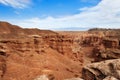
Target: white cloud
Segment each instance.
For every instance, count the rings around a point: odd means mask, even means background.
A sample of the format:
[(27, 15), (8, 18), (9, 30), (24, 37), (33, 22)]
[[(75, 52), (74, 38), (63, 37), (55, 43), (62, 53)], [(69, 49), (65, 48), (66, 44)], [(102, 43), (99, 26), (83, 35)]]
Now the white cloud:
[(15, 21), (17, 20), (9, 21), (15, 24), (17, 23), (19, 25), (25, 27), (34, 27), (42, 29), (49, 29), (66, 28), (70, 27), (71, 29), (71, 27), (82, 28), (89, 28), (87, 27), (91, 28), (95, 27), (108, 28), (120, 28), (120, 4), (119, 6), (120, 0), (102, 0), (99, 4), (95, 6), (90, 8), (84, 8), (79, 10), (83, 10), (82, 11), (81, 13), (70, 16), (66, 16), (58, 18), (50, 17), (44, 18), (46, 19), (35, 18), (23, 20), (21, 21), (22, 20)]
[(90, 3), (97, 3), (99, 1), (97, 0), (79, 0), (82, 2), (87, 3), (85, 2)]
[(85, 7), (78, 9), (81, 11), (85, 11), (89, 9), (89, 7)]
[(6, 6), (10, 6), (14, 8), (23, 8), (27, 7), (28, 4), (30, 4), (30, 0), (0, 0), (0, 3), (6, 5)]

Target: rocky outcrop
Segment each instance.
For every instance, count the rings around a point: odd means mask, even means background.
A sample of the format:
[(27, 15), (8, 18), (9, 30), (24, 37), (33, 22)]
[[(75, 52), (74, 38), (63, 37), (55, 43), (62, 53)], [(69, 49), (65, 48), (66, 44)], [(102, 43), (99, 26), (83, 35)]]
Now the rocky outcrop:
[(102, 37), (101, 37), (97, 35), (96, 36), (94, 35), (89, 35), (85, 37), (84, 36), (82, 43), (82, 45), (87, 46), (92, 46), (99, 45), (102, 41)]
[[(113, 33), (112, 37), (109, 36), (112, 34), (108, 34), (111, 32), (104, 31), (104, 36), (100, 39), (98, 44), (93, 45), (93, 48), (91, 56), (90, 56), (93, 60), (90, 64), (85, 66), (86, 67), (83, 67), (82, 75), (85, 80), (119, 80), (120, 78), (120, 63), (119, 65), (120, 61), (120, 53), (119, 46), (120, 48), (119, 43), (119, 37), (114, 37), (118, 35)], [(92, 31), (92, 33), (102, 33), (98, 31), (99, 32)]]
[(72, 60), (83, 62), (82, 56), (83, 56), (81, 51), (81, 47), (79, 43), (80, 42), (82, 41), (80, 40), (76, 40), (75, 38), (71, 38), (71, 36), (59, 35), (55, 36), (44, 36), (44, 38), (43, 38), (46, 43), (53, 49), (58, 51), (60, 53), (68, 57), (74, 59)]
[(83, 73), (82, 74), (84, 79), (87, 80), (104, 80), (102, 79), (106, 80), (110, 77), (108, 76), (112, 76), (110, 78), (118, 79), (119, 80), (120, 78), (120, 59), (116, 59), (114, 60), (109, 60), (96, 63), (91, 64), (84, 67), (83, 69)]
[(3, 52), (0, 53), (1, 55), (5, 55), (9, 56), (10, 55), (13, 53), (17, 53), (22, 56), (23, 55), (20, 53), (25, 53), (31, 51), (33, 51), (39, 54), (43, 52), (44, 52), (44, 51), (48, 46), (48, 45), (44, 43), (44, 41), (41, 36), (37, 35), (39, 36), (35, 35), (31, 35), (33, 36), (29, 36), (25, 38), (21, 39), (11, 39), (5, 40), (7, 39), (1, 39), (0, 41), (0, 45), (2, 49), (3, 47), (3, 51), (7, 51), (7, 53), (5, 54), (3, 54)]
[(106, 47), (104, 48), (118, 48), (119, 46), (119, 40), (117, 39), (105, 38), (102, 40), (102, 44)]
[(109, 48), (105, 49), (106, 48), (103, 49), (99, 47), (95, 47), (93, 50), (93, 54), (92, 55), (94, 59), (95, 62), (97, 62), (105, 60), (118, 59), (120, 58), (120, 50), (118, 49), (113, 49)]

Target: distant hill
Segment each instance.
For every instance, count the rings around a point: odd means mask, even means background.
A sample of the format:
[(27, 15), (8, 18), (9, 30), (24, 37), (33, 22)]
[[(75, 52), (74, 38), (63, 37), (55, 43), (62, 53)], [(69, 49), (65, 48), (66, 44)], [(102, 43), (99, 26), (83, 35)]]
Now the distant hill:
[(120, 31), (120, 29), (112, 29), (100, 28), (93, 28), (88, 30), (89, 31)]
[(57, 34), (57, 33), (50, 30), (42, 30), (35, 28), (30, 29), (26, 28), (22, 28), (16, 25), (13, 25), (7, 22), (4, 22), (0, 21), (0, 37), (9, 37), (7, 38), (11, 37), (15, 37), (25, 35), (23, 36), (28, 35), (43, 35), (48, 34), (46, 35), (51, 34)]

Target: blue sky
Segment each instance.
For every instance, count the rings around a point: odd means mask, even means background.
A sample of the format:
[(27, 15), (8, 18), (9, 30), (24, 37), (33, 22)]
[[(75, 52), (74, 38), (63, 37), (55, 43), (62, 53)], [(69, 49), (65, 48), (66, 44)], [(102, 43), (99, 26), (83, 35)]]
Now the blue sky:
[[(63, 16), (73, 15), (78, 13), (81, 11), (78, 9), (85, 7), (91, 7), (96, 5), (101, 0), (90, 0), (92, 1), (86, 0), (31, 0), (30, 3), (31, 4), (25, 4), (28, 6), (21, 8), (21, 7), (19, 8), (18, 6), (12, 7), (14, 6), (8, 5), (0, 4), (0, 10), (1, 14), (0, 17), (4, 16), (6, 19), (10, 18), (8, 19), (12, 18), (13, 20), (13, 16), (16, 20), (17, 18), (20, 19), (18, 18), (22, 19), (23, 17), (26, 18), (38, 17), (42, 18), (50, 16), (56, 17)], [(4, 1), (6, 0), (2, 0)]]
[(43, 29), (62, 30), (68, 30), (66, 29), (73, 30), (79, 30), (92, 28), (96, 27), (107, 28), (120, 28), (120, 22), (119, 24), (120, 18), (120, 5), (119, 7), (120, 0), (80, 0), (0, 0), (0, 21), (7, 21), (13, 24), (15, 24), (25, 28), (36, 28)]

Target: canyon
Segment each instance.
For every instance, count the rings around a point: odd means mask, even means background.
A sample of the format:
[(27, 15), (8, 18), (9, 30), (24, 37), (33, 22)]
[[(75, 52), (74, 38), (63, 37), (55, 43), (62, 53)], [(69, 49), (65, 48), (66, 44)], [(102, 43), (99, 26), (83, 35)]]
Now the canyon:
[(0, 80), (120, 80), (120, 29), (91, 29), (87, 31), (60, 31), (42, 30), (34, 28), (32, 29), (22, 28), (18, 26), (10, 24), (11, 23), (5, 22), (0, 22)]

